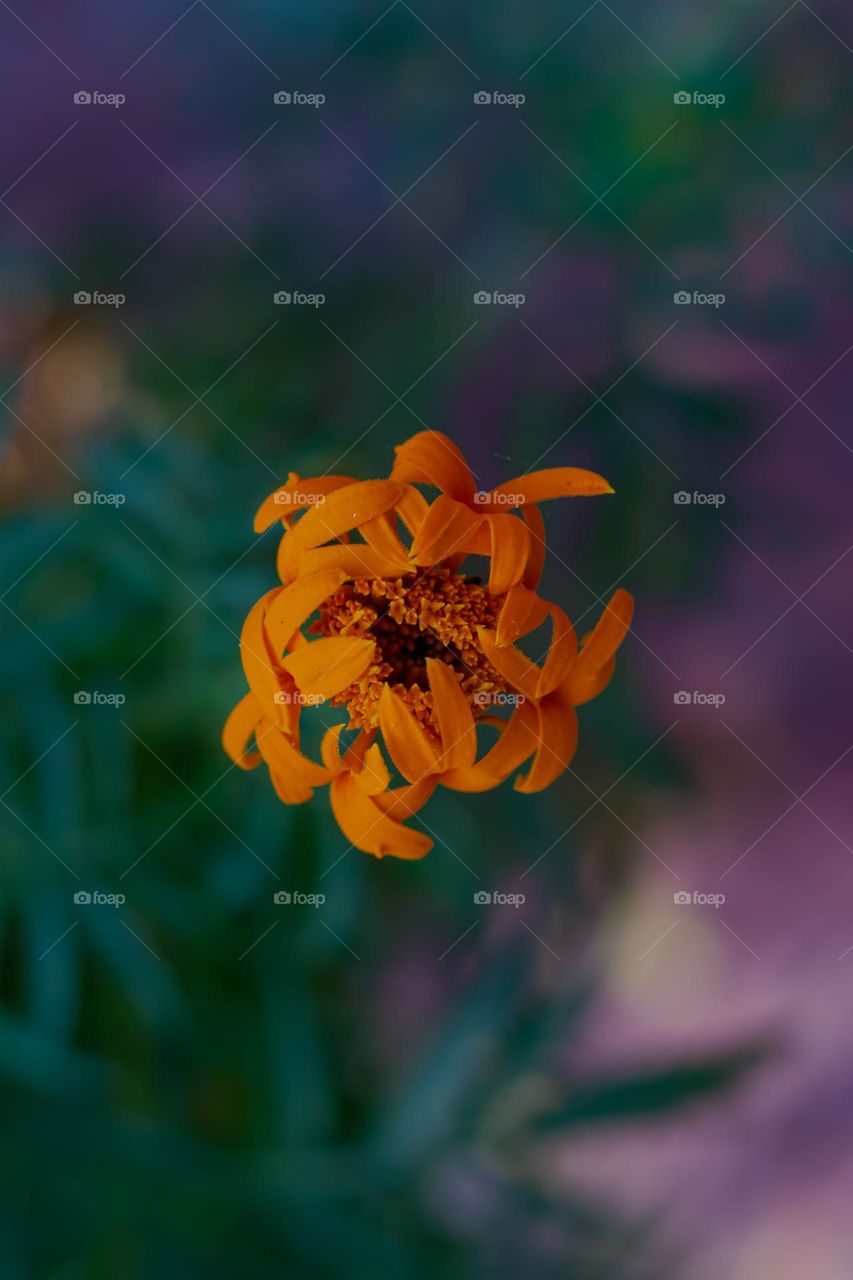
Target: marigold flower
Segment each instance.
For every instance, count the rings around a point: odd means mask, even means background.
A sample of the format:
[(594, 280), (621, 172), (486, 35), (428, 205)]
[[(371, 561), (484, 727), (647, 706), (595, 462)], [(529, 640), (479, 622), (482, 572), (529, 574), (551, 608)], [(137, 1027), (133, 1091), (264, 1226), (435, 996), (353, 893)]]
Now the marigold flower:
[[(550, 498), (612, 493), (600, 475), (574, 468), (554, 468), (527, 474), (487, 492), (478, 492), (460, 449), (442, 433), (425, 430), (399, 446), (390, 478), (361, 482), (345, 475), (303, 479), (295, 473), (261, 505), (254, 521), (258, 533), (280, 520), (284, 530), (276, 557), (281, 582), (251, 608), (241, 635), (241, 655), (249, 691), (233, 710), (223, 730), (223, 746), (235, 764), (249, 770), (263, 761), (283, 803), (302, 804), (325, 784), (338, 825), (352, 846), (378, 856), (423, 857), (433, 845), (428, 836), (405, 825), (439, 786), (471, 792), (493, 789), (530, 760), (527, 773), (516, 778), (515, 788), (528, 794), (546, 787), (570, 764), (579, 737), (575, 707), (600, 694), (613, 674), (615, 654), (631, 623), (632, 599), (619, 589), (581, 646), (564, 611), (536, 594), (545, 552), (544, 527), (537, 503)], [(348, 722), (326, 728), (318, 763), (301, 750), (301, 715), (314, 703), (347, 709)], [(530, 659), (517, 643), (550, 623), (550, 643), (541, 666)], [(460, 570), (469, 555), (488, 557), (488, 585)], [(480, 728), (497, 732), (497, 741), (478, 758)], [(437, 487), (441, 494), (430, 503), (417, 486)], [(500, 705), (513, 708), (507, 719), (494, 714)]]

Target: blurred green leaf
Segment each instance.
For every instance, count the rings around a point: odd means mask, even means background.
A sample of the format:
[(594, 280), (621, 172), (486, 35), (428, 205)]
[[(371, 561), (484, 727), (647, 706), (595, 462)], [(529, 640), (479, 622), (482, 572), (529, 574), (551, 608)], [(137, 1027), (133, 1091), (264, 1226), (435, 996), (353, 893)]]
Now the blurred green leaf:
[(742, 1048), (686, 1064), (668, 1064), (652, 1071), (647, 1070), (586, 1084), (582, 1082), (575, 1084), (562, 1104), (535, 1117), (531, 1125), (535, 1132), (550, 1131), (596, 1123), (614, 1123), (645, 1119), (651, 1116), (668, 1113), (688, 1105), (711, 1101), (720, 1093), (737, 1085), (771, 1056), (771, 1048), (767, 1044), (750, 1048)]

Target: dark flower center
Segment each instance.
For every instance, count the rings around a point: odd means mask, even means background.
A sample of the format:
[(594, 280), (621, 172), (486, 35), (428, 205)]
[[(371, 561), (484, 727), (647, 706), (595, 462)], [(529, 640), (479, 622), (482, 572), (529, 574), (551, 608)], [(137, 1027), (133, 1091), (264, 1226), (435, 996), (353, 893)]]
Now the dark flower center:
[(314, 629), (325, 636), (352, 635), (374, 639), (377, 649), (375, 660), (361, 679), (333, 698), (334, 704), (348, 707), (351, 728), (375, 728), (378, 723), (378, 701), (385, 683), (401, 693), (426, 728), (435, 729), (432, 695), (429, 689), (426, 662), (431, 657), (450, 665), (459, 675), (461, 687), (480, 711), (488, 693), (505, 691), (506, 686), (480, 650), (477, 627), (496, 628), (503, 597), (492, 597), (480, 583), (443, 567), (414, 572), (392, 581), (378, 579), (343, 585), (322, 607)]

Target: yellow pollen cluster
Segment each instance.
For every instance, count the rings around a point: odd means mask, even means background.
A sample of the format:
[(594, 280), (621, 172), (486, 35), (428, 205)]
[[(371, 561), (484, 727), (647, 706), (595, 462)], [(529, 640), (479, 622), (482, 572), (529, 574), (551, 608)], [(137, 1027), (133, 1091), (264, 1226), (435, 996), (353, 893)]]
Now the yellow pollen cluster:
[(483, 586), (445, 567), (423, 571), (392, 580), (358, 581), (340, 588), (322, 607), (315, 629), (324, 636), (369, 636), (377, 645), (376, 659), (360, 679), (332, 699), (334, 704), (347, 706), (351, 728), (374, 729), (378, 724), (378, 702), (385, 683), (400, 694), (426, 729), (436, 731), (432, 694), (428, 686), (426, 658), (435, 658), (453, 667), (459, 673), (462, 689), (469, 696), (506, 690), (506, 685), (481, 651), (477, 634), (478, 625), (494, 630), (504, 597), (490, 595)]

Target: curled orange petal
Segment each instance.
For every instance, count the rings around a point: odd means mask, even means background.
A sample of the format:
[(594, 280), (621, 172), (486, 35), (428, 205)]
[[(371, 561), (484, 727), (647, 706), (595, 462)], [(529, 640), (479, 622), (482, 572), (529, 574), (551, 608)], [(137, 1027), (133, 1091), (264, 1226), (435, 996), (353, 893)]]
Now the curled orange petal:
[(576, 749), (578, 740), (578, 720), (573, 709), (567, 702), (553, 695), (536, 706), (537, 724), (536, 729), (537, 749), (529, 772), (523, 777), (516, 779), (515, 789), (527, 794), (539, 791), (551, 784), (569, 765)]
[(324, 764), (334, 777), (348, 771), (357, 777), (360, 786), (365, 793), (375, 797), (387, 793), (391, 782), (390, 774), (380, 749), (372, 740), (374, 734), (362, 732), (346, 753), (342, 755), (340, 749), (340, 735), (344, 726), (336, 724), (327, 730), (322, 740), (321, 753)]
[(329, 781), (330, 773), (326, 767), (312, 761), (298, 750), (276, 724), (264, 717), (259, 723), (256, 733), (257, 746), (269, 768), (279, 795), (286, 804), (298, 804), (310, 799), (314, 788)]
[(472, 504), (475, 492), (474, 479), (461, 451), (456, 444), (440, 431), (425, 430), (414, 435), (395, 449), (396, 458), (391, 473), (392, 479), (414, 483), (427, 484), (436, 487), (449, 496), (465, 504)]
[(373, 799), (378, 808), (389, 817), (398, 822), (415, 815), (433, 794), (438, 784), (438, 775), (432, 775), (417, 782), (376, 794)]
[(441, 768), (467, 768), (473, 764), (476, 754), (476, 729), (469, 699), (462, 690), (457, 673), (447, 663), (428, 657), (425, 663), (443, 750), (441, 761)]
[(520, 584), (516, 584), (508, 591), (499, 615), (496, 636), (498, 646), (503, 647), (516, 641), (538, 628), (548, 618), (548, 604), (537, 596), (535, 592)]
[(296, 805), (306, 803), (313, 798), (314, 792), (311, 787), (294, 778), (290, 774), (280, 772), (271, 764), (267, 761), (271, 781), (278, 797), (282, 803), (289, 805)]
[(291, 674), (301, 695), (322, 700), (332, 697), (359, 679), (373, 660), (376, 645), (371, 639), (352, 636), (334, 636), (317, 639), (289, 654), (282, 661), (282, 667)]
[(611, 598), (592, 632), (585, 638), (569, 677), (570, 696), (576, 705), (586, 701), (600, 692), (610, 678), (611, 670), (603, 681), (600, 674), (608, 665), (627, 634), (632, 620), (634, 603), (631, 595), (623, 589), (618, 589)]
[(432, 847), (432, 840), (422, 833), (409, 828), (389, 817), (359, 785), (358, 779), (346, 772), (332, 779), (330, 787), (330, 801), (338, 824), (352, 846), (378, 857), (390, 855), (410, 860), (422, 858)]
[(523, 585), (529, 589), (534, 590), (538, 587), (543, 571), (547, 549), (544, 520), (539, 507), (531, 502), (520, 507), (522, 518), (527, 526), (530, 534), (530, 546), (527, 563), (522, 579)]
[(374, 743), (365, 752), (362, 768), (355, 774), (359, 784), (366, 794), (373, 796), (387, 791), (391, 781), (391, 776), (379, 746)]
[(410, 534), (414, 536), (418, 531), (429, 510), (430, 505), (425, 497), (412, 484), (405, 484), (403, 493), (395, 508)]
[(389, 480), (373, 480), (344, 486), (329, 494), (323, 503), (313, 506), (285, 532), (280, 553), (280, 564), (288, 581), (295, 574), (295, 560), (298, 552), (321, 546), (389, 511), (402, 496), (404, 491), (402, 485)]
[(599, 670), (591, 671), (584, 668), (572, 670), (566, 683), (569, 697), (573, 705), (578, 706), (590, 701), (601, 694), (609, 683), (615, 671), (616, 659), (615, 654)]
[(481, 626), (478, 630), (482, 651), (486, 657), (508, 684), (530, 701), (535, 701), (541, 672), (539, 667), (528, 658), (524, 653), (512, 646), (497, 646), (496, 633)]
[(393, 512), (375, 518), (361, 526), (361, 533), (367, 545), (385, 558), (392, 571), (399, 575), (409, 570), (409, 554), (398, 534)]
[(253, 694), (249, 691), (230, 712), (222, 731), (222, 745), (227, 755), (241, 768), (247, 770), (256, 767), (261, 760), (260, 752), (246, 752), (245, 748), (253, 734), (262, 714)]
[(501, 595), (523, 578), (530, 552), (530, 533), (525, 523), (513, 515), (503, 513), (486, 516), (491, 542), (490, 552), (491, 556), (489, 590), (492, 595)]
[(268, 592), (258, 600), (247, 615), (241, 632), (240, 645), (241, 660), (247, 681), (262, 711), (272, 711), (279, 688), (275, 659), (269, 645), (264, 625), (266, 613), (282, 589), (277, 588)]
[(281, 656), (294, 635), (322, 603), (346, 580), (346, 576), (340, 569), (332, 568), (304, 576), (280, 590), (267, 609), (264, 621), (267, 636), (275, 654)]
[(340, 488), (356, 483), (354, 478), (346, 476), (333, 476), (329, 475), (313, 478), (300, 478), (297, 473), (291, 472), (285, 485), (281, 486), (266, 498), (257, 511), (254, 518), (254, 529), (256, 533), (262, 533), (278, 520), (288, 523), (298, 514), (305, 510), (317, 497), (324, 497)]
[(561, 467), (533, 471), (497, 486), (488, 494), (491, 500), (497, 495), (512, 499), (520, 505), (564, 497), (581, 496), (594, 496), (614, 493), (613, 489), (605, 479), (596, 473), (581, 468)]
[(473, 540), (483, 518), (475, 514), (466, 506), (442, 493), (431, 505), (413, 540), (410, 553), (413, 563), (422, 566), (435, 564), (463, 551)]
[(557, 687), (566, 677), (574, 664), (578, 650), (577, 638), (573, 625), (563, 610), (554, 605), (548, 605), (552, 621), (552, 630), (551, 641), (545, 662), (538, 680), (536, 692), (537, 699), (541, 699)]
[(348, 544), (338, 543), (295, 553), (289, 568), (285, 569), (283, 554), (279, 558), (279, 572), (282, 580), (295, 569), (296, 575), (308, 574), (335, 568), (341, 571), (347, 580), (371, 580), (377, 578), (395, 578), (411, 568), (407, 563), (403, 569), (400, 564), (374, 548), (364, 544), (352, 543)]
[(333, 776), (344, 772), (346, 768), (341, 755), (340, 746), (340, 736), (344, 725), (338, 724), (329, 727), (323, 736), (321, 744), (321, 756), (325, 766)]
[(432, 741), (401, 697), (386, 684), (382, 691), (379, 702), (379, 722), (385, 744), (395, 766), (407, 781), (415, 782), (436, 771), (439, 763), (439, 755)]
[(534, 753), (537, 743), (535, 731), (536, 719), (533, 707), (527, 702), (515, 709), (508, 722), (501, 722), (501, 735), (496, 744), (475, 764), (469, 767), (447, 770), (440, 778), (441, 784), (453, 790), (467, 792), (479, 792), (492, 789), (500, 784), (517, 768)]

